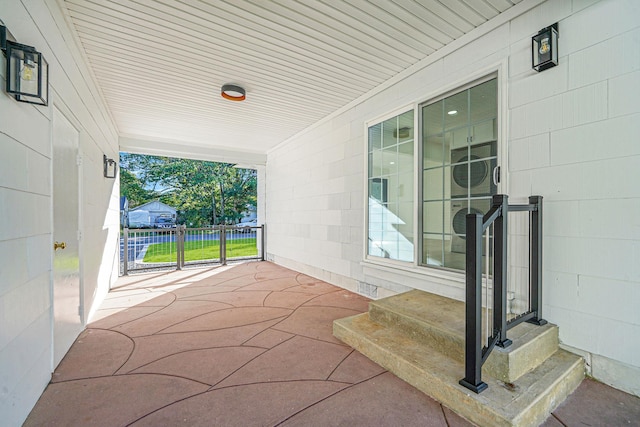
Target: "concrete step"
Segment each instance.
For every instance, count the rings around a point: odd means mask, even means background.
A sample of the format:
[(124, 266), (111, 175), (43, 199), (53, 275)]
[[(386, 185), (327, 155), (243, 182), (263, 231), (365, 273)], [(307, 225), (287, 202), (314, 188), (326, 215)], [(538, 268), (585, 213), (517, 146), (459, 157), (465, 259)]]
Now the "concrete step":
[(543, 422), (564, 399), (577, 388), (584, 376), (584, 365), (581, 358), (559, 349), (545, 361), (529, 372), (523, 375), (515, 382), (505, 382), (483, 373), (483, 379), (490, 387), (478, 395), (459, 385), (458, 381), (464, 376), (464, 366), (462, 362), (423, 342), (418, 342), (409, 334), (398, 328), (384, 326), (371, 320), (368, 313), (334, 321), (334, 335), (372, 360), (423, 392), (431, 396), (472, 422), (482, 426), (536, 426)]
[[(417, 290), (371, 302), (369, 310), (370, 320), (384, 326), (397, 328), (418, 343), (424, 343), (460, 362), (464, 362), (465, 322), (464, 303), (444, 297)], [(504, 349), (499, 347), (495, 348), (484, 365), (482, 370), (493, 377), (507, 383), (512, 383), (526, 373), (536, 368), (558, 349), (558, 327), (551, 324), (540, 326), (523, 323), (509, 330), (506, 336), (513, 341), (512, 345)]]

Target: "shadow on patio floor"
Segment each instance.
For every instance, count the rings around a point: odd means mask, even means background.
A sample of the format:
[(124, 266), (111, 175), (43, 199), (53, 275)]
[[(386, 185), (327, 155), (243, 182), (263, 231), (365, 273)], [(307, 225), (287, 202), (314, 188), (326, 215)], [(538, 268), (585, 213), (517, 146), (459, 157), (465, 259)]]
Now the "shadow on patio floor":
[[(228, 267), (132, 276), (120, 279), (91, 323), (76, 341), (54, 373), (51, 381), (24, 425), (165, 426), (333, 426), (462, 426), (471, 425), (445, 407), (405, 383), (332, 337), (332, 320), (367, 311), (367, 299), (308, 276), (267, 262), (251, 262)], [(632, 425), (640, 420), (640, 400), (593, 381), (587, 381), (546, 421), (545, 426), (576, 425), (587, 422), (591, 425)]]

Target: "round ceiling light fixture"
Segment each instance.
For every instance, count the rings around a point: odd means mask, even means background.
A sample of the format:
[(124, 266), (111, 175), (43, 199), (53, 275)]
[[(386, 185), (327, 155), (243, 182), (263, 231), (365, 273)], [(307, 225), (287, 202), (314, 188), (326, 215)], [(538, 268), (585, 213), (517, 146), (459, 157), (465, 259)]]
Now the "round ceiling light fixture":
[(231, 84), (224, 84), (221, 89), (221, 96), (227, 100), (236, 101), (242, 101), (246, 99), (245, 93), (245, 89), (237, 85)]

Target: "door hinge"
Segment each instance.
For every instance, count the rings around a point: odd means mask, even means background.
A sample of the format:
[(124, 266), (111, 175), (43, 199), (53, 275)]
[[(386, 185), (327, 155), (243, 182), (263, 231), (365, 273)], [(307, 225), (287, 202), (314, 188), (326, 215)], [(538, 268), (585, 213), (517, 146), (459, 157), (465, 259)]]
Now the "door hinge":
[(77, 233), (77, 239), (79, 242), (82, 238), (82, 231), (78, 230)]
[(78, 156), (77, 154), (76, 161), (77, 166), (81, 166), (82, 164), (82, 158), (79, 154)]

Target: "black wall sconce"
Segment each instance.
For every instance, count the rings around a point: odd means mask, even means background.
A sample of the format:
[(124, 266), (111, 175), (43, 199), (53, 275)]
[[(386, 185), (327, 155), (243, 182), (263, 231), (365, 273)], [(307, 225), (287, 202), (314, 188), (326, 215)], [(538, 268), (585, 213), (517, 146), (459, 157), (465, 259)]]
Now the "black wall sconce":
[(556, 23), (539, 31), (538, 34), (532, 37), (532, 67), (534, 70), (539, 72), (558, 65), (558, 23)]
[(48, 104), (48, 64), (40, 52), (33, 47), (15, 42), (14, 38), (4, 25), (0, 25), (0, 46), (6, 57), (6, 92), (12, 95), (17, 101), (30, 103), (47, 106)]
[(116, 176), (117, 163), (113, 159), (109, 158), (105, 155), (103, 155), (104, 173), (104, 177), (109, 178), (115, 178)]

